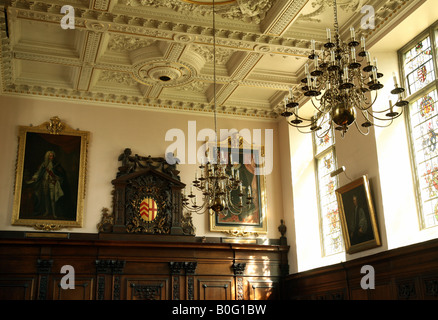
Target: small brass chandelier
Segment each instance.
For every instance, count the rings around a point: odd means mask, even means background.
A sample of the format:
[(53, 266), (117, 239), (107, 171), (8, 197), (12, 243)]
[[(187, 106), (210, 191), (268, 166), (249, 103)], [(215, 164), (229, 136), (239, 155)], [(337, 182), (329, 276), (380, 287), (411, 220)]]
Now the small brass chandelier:
[[(238, 160), (233, 157), (239, 156), (227, 146), (226, 151), (216, 143), (216, 147), (212, 151), (213, 156), (209, 156), (210, 150), (207, 149), (205, 153), (205, 164), (203, 159), (199, 167), (201, 175), (198, 177), (196, 169), (195, 177), (190, 187), (190, 192), (187, 196), (185, 190), (182, 201), (184, 209), (192, 213), (202, 214), (207, 210), (212, 210), (212, 212), (217, 214), (221, 213), (226, 216), (233, 215), (240, 215), (247, 208), (249, 208), (253, 201), (251, 185), (245, 190), (239, 175), (239, 169), (235, 170), (233, 164), (237, 164)], [(214, 76), (213, 91), (214, 89), (214, 121), (216, 137), (216, 142), (218, 139), (216, 104), (216, 47), (215, 6), (215, 1), (213, 0), (213, 54)], [(196, 196), (193, 192), (193, 187), (202, 193), (202, 205), (197, 205)], [(232, 150), (237, 150), (233, 147)]]
[[(183, 205), (185, 209), (191, 212), (202, 213), (207, 209), (211, 209), (215, 213), (222, 213), (226, 216), (231, 215), (239, 215), (253, 203), (252, 191), (250, 185), (245, 191), (240, 178), (238, 170), (234, 170), (234, 167), (227, 164), (231, 162), (231, 157), (226, 158), (217, 156), (217, 158), (200, 164), (201, 173), (199, 178), (196, 172), (195, 177), (190, 188), (190, 192), (187, 196), (184, 192), (183, 201)], [(197, 205), (196, 197), (192, 189), (194, 188), (202, 192), (202, 205)]]
[[(368, 135), (370, 126), (387, 127), (403, 113), (403, 108), (397, 112), (394, 107), (403, 107), (409, 104), (403, 98), (405, 89), (399, 86), (394, 73), (393, 75), (395, 88), (390, 93), (398, 96), (397, 102), (393, 105), (389, 100), (389, 107), (385, 110), (373, 111), (372, 108), (377, 99), (377, 92), (384, 87), (378, 80), (384, 75), (378, 71), (376, 58), (371, 63), (370, 55), (365, 46), (365, 38), (361, 37), (361, 42), (357, 41), (354, 28), (350, 28), (350, 39), (348, 43), (344, 43), (340, 38), (339, 31), (336, 0), (333, 0), (334, 12), (334, 25), (335, 35), (332, 41), (331, 30), (327, 28), (327, 41), (319, 54), (316, 50), (314, 40), (311, 41), (311, 53), (308, 57), (310, 63), (305, 64), (305, 77), (301, 80), (303, 95), (309, 97), (315, 110), (311, 118), (306, 118), (298, 114), (299, 105), (294, 99), (293, 92), (291, 88), (289, 96), (284, 99), (284, 111), (280, 114), (287, 119), (291, 118), (288, 124), (305, 133), (317, 131), (317, 137), (323, 137), (333, 128), (340, 131), (343, 138), (350, 125), (354, 123), (358, 131), (364, 135)], [(358, 114), (362, 115), (363, 121), (360, 128), (358, 124)], [(310, 71), (309, 64), (313, 64), (314, 70)], [(356, 52), (360, 44), (360, 49)]]

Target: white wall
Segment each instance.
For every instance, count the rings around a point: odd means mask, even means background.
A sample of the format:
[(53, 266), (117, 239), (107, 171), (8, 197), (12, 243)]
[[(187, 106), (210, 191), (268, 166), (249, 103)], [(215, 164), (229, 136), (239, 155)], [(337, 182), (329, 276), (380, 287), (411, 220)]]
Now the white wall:
[[(71, 228), (70, 232), (97, 233), (96, 224), (100, 221), (102, 208), (106, 207), (112, 211), (112, 187), (111, 180), (115, 178), (120, 163), (116, 160), (126, 147), (131, 148), (133, 153), (145, 156), (164, 156), (166, 149), (172, 142), (165, 142), (165, 135), (168, 130), (174, 128), (181, 129), (187, 135), (189, 121), (196, 121), (196, 131), (206, 128), (214, 129), (213, 114), (201, 115), (121, 108), (31, 98), (0, 96), (0, 146), (2, 153), (0, 160), (0, 230), (33, 230), (26, 227), (11, 225), (12, 211), (14, 195), (13, 191), (17, 150), (17, 126), (39, 125), (48, 120), (53, 116), (57, 116), (69, 126), (91, 132), (88, 155), (87, 181), (83, 228)], [(282, 203), (277, 123), (272, 121), (236, 119), (218, 117), (218, 129), (248, 129), (252, 132), (256, 129), (273, 129), (274, 141), (273, 172), (266, 176), (268, 215), (268, 238), (280, 238), (278, 227), (283, 216), (283, 207)], [(208, 217), (204, 215), (194, 215), (193, 220), (197, 236), (227, 236), (223, 233), (213, 233), (209, 231)], [(195, 164), (185, 164), (179, 166), (181, 181), (187, 184), (193, 180)], [(198, 142), (197, 149), (201, 146), (203, 142)]]

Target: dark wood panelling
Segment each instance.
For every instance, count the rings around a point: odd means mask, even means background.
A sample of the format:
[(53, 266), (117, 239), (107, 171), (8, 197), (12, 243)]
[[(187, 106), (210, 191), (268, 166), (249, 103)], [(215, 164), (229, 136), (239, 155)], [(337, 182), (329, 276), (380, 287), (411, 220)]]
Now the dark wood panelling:
[(233, 278), (229, 277), (224, 279), (219, 279), (212, 277), (209, 279), (204, 277), (200, 277), (197, 279), (198, 283), (199, 300), (234, 300), (235, 295), (234, 294), (234, 283)]
[(260, 280), (248, 279), (248, 288), (250, 295), (249, 300), (275, 300), (280, 297), (279, 292), (279, 283), (266, 280)]
[(79, 278), (75, 277), (74, 289), (63, 289), (61, 286), (61, 278), (53, 278), (53, 300), (93, 300), (94, 298), (93, 289), (94, 291), (94, 278)]
[[(330, 299), (379, 300), (411, 300), (438, 299), (438, 239), (387, 251), (338, 264), (287, 276), (282, 282), (282, 297), (286, 299)], [(375, 289), (361, 289), (361, 279), (366, 275), (360, 271), (365, 264), (373, 267), (375, 272)]]
[[(283, 245), (239, 244), (202, 241), (172, 242), (169, 237), (162, 241), (141, 241), (139, 237), (134, 237), (131, 242), (125, 235), (121, 241), (114, 238), (100, 239), (91, 235), (82, 235), (71, 238), (60, 239), (52, 238), (17, 238), (2, 236), (0, 231), (0, 298), (64, 300), (150, 300), (209, 300), (264, 299), (272, 298), (273, 291), (278, 298), (280, 293), (271, 284), (279, 284), (287, 264), (288, 247)], [(61, 285), (62, 275), (61, 268), (65, 265), (73, 266), (75, 274), (75, 289), (64, 289)]]
[(28, 278), (23, 276), (19, 278), (8, 278), (0, 277), (0, 300), (31, 300), (34, 298), (35, 286), (36, 278)]
[(169, 300), (168, 288), (170, 288), (168, 284), (169, 279), (166, 277), (159, 278), (150, 276), (151, 277), (144, 277), (140, 280), (139, 277), (134, 278), (128, 277), (125, 278), (126, 284), (125, 286), (127, 291), (126, 298), (128, 300)]

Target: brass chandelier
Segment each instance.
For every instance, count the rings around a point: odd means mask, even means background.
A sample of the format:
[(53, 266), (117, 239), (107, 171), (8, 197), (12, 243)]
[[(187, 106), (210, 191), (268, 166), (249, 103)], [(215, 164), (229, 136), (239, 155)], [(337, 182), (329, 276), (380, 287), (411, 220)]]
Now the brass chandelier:
[[(284, 109), (281, 115), (287, 119), (291, 118), (288, 124), (305, 133), (317, 131), (317, 137), (323, 137), (333, 128), (340, 131), (342, 138), (350, 126), (354, 123), (358, 131), (365, 136), (369, 133), (369, 127), (374, 125), (381, 127), (389, 126), (393, 121), (403, 113), (403, 108), (398, 112), (394, 108), (408, 105), (407, 101), (403, 100), (404, 88), (398, 86), (396, 78), (393, 73), (395, 87), (390, 93), (399, 96), (394, 106), (390, 100), (387, 110), (371, 110), (377, 99), (378, 91), (384, 87), (378, 80), (384, 75), (378, 71), (376, 58), (371, 62), (370, 55), (365, 46), (365, 38), (361, 37), (360, 42), (356, 40), (354, 28), (350, 28), (350, 38), (348, 43), (344, 43), (340, 38), (338, 21), (336, 0), (333, 0), (334, 14), (334, 39), (332, 39), (331, 30), (327, 28), (327, 41), (320, 52), (317, 52), (314, 39), (311, 43), (311, 53), (308, 57), (310, 62), (305, 65), (305, 76), (301, 81), (303, 94), (310, 99), (314, 109), (313, 116), (307, 118), (299, 115), (299, 105), (295, 100), (291, 88), (289, 96), (285, 98)], [(358, 124), (358, 114), (362, 115), (363, 121), (360, 128)], [(309, 64), (313, 64), (314, 69), (310, 71)]]
[[(210, 149), (205, 150), (205, 158), (201, 161), (200, 170), (200, 177), (195, 170), (195, 178), (192, 182), (189, 195), (184, 191), (182, 203), (183, 203), (183, 208), (192, 213), (202, 214), (207, 210), (212, 210), (212, 212), (217, 214), (221, 213), (226, 216), (231, 215), (239, 215), (252, 204), (253, 197), (252, 196), (251, 185), (245, 190), (239, 175), (239, 170), (232, 165), (239, 163), (238, 159), (239, 155), (235, 153), (236, 148), (227, 144), (226, 152), (217, 142), (218, 138), (216, 107), (216, 47), (215, 6), (215, 1), (213, 0), (212, 8), (213, 12), (213, 48), (214, 82), (213, 80), (214, 121), (216, 137), (216, 144), (211, 152), (212, 156), (210, 158)], [(197, 205), (196, 195), (192, 192), (194, 188), (202, 193), (202, 205)]]
[[(218, 157), (200, 165), (201, 173), (199, 178), (195, 172), (195, 179), (192, 183), (189, 194), (183, 196), (183, 205), (185, 209), (191, 212), (204, 213), (206, 209), (211, 209), (215, 213), (222, 213), (226, 216), (231, 215), (240, 215), (252, 202), (252, 193), (250, 185), (245, 191), (240, 179), (238, 170), (227, 164), (231, 159)], [(197, 205), (196, 196), (193, 192), (193, 187), (202, 193), (202, 205)]]

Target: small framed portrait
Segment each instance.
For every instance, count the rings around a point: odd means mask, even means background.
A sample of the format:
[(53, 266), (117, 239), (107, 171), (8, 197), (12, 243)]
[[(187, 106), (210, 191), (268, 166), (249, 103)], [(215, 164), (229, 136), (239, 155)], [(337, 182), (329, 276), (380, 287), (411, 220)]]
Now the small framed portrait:
[(212, 156), (216, 155), (219, 149), (221, 159), (227, 164), (226, 169), (227, 175), (240, 181), (239, 185), (229, 193), (227, 206), (226, 209), (218, 213), (211, 211), (210, 216), (210, 231), (218, 231), (227, 233), (233, 236), (253, 236), (267, 233), (266, 198), (265, 175), (261, 163), (264, 156), (264, 147), (248, 143), (241, 137), (229, 138), (215, 145), (213, 144), (209, 145), (209, 149), (213, 151)]
[(346, 252), (350, 254), (380, 246), (381, 244), (376, 217), (370, 190), (369, 180), (367, 175), (363, 175), (362, 177), (344, 186), (337, 189), (336, 193), (340, 216)]
[(69, 127), (57, 117), (52, 117), (49, 121), (37, 126), (19, 126), (19, 139), (13, 212), (12, 217), (12, 224), (28, 226), (41, 230), (55, 230), (74, 227), (82, 227), (83, 221), (83, 206), (85, 191), (87, 152), (89, 137), (89, 132), (76, 130)]

